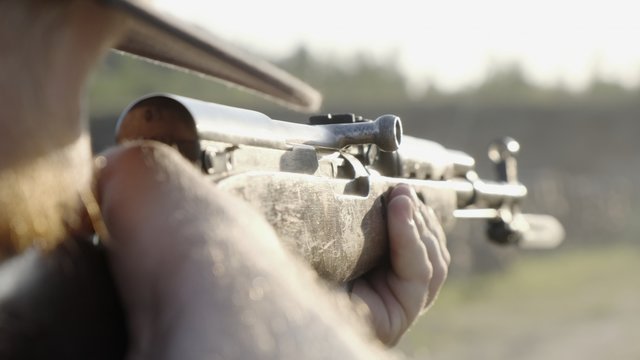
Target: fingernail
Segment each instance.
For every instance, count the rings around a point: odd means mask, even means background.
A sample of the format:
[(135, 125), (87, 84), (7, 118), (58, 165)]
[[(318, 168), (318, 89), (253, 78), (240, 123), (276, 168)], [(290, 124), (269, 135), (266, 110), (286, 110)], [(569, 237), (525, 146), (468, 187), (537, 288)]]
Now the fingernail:
[(392, 208), (393, 208), (393, 212), (398, 220), (404, 219), (411, 220), (413, 219), (415, 208), (413, 201), (406, 194), (402, 194), (390, 200), (390, 204), (393, 203)]

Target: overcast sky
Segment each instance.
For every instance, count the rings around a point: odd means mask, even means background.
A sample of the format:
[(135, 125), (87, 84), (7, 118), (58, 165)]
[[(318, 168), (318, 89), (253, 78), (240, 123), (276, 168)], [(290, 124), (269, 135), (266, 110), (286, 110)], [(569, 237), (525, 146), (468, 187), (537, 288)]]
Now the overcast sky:
[(357, 52), (381, 58), (394, 57), (407, 77), (420, 84), (430, 81), (441, 87), (452, 90), (480, 81), (492, 65), (517, 61), (523, 65), (529, 78), (535, 82), (550, 85), (561, 83), (577, 90), (586, 84), (594, 72), (605, 79), (618, 81), (627, 86), (636, 86), (640, 80), (640, 2), (615, 0), (551, 0), (519, 1), (515, 0), (363, 1), (334, 0), (312, 1), (273, 0), (261, 1), (233, 0), (223, 2), (204, 0), (159, 0), (160, 5), (167, 7), (174, 14), (212, 30), (218, 35), (251, 50), (271, 56), (282, 56), (301, 44), (307, 45), (318, 57), (347, 59)]

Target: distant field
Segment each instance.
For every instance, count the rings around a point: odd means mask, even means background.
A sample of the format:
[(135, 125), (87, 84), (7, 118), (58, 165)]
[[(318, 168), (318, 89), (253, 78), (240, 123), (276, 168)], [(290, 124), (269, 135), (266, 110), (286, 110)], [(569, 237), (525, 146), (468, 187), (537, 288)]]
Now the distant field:
[(545, 360), (564, 359), (596, 360), (603, 359), (640, 359), (640, 248), (629, 245), (617, 245), (605, 248), (590, 248), (524, 257), (503, 273), (453, 279), (446, 284), (437, 303), (403, 340), (400, 347), (410, 357), (420, 359), (490, 359)]

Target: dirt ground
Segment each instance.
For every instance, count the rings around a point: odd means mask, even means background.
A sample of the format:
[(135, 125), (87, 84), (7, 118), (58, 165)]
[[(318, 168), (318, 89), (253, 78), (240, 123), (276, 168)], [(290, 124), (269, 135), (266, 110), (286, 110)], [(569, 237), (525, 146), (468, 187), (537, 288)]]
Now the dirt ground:
[(410, 358), (443, 360), (464, 359), (509, 359), (532, 360), (577, 359), (584, 360), (617, 359), (640, 359), (640, 246), (618, 245), (606, 248), (592, 248), (526, 256), (502, 273), (452, 279), (445, 287), (437, 303), (403, 340), (400, 347)]

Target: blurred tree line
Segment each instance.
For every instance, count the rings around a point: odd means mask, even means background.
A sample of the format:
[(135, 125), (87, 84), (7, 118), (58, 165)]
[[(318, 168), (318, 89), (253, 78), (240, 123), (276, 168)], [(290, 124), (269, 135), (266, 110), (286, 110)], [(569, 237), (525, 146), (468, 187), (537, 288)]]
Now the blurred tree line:
[[(472, 103), (488, 106), (540, 106), (547, 107), (570, 106), (581, 104), (624, 103), (640, 99), (640, 88), (626, 88), (617, 83), (596, 77), (583, 92), (571, 92), (561, 85), (551, 87), (542, 87), (534, 85), (528, 80), (522, 68), (517, 64), (506, 64), (494, 66), (488, 69), (486, 78), (482, 82), (454, 92), (443, 92), (428, 79), (423, 80), (425, 85), (422, 90), (410, 91), (408, 82), (394, 58), (377, 59), (363, 54), (356, 55), (349, 61), (333, 61), (329, 59), (319, 59), (303, 46), (289, 55), (271, 62), (302, 78), (324, 94), (324, 109), (343, 108), (362, 108), (375, 104), (380, 107), (391, 106), (427, 106)], [(92, 114), (95, 118), (119, 113), (130, 101), (142, 95), (153, 92), (170, 92), (231, 105), (267, 109), (273, 109), (274, 105), (236, 88), (211, 81), (200, 76), (156, 65), (131, 57), (112, 52), (106, 59), (95, 76), (90, 90)]]

